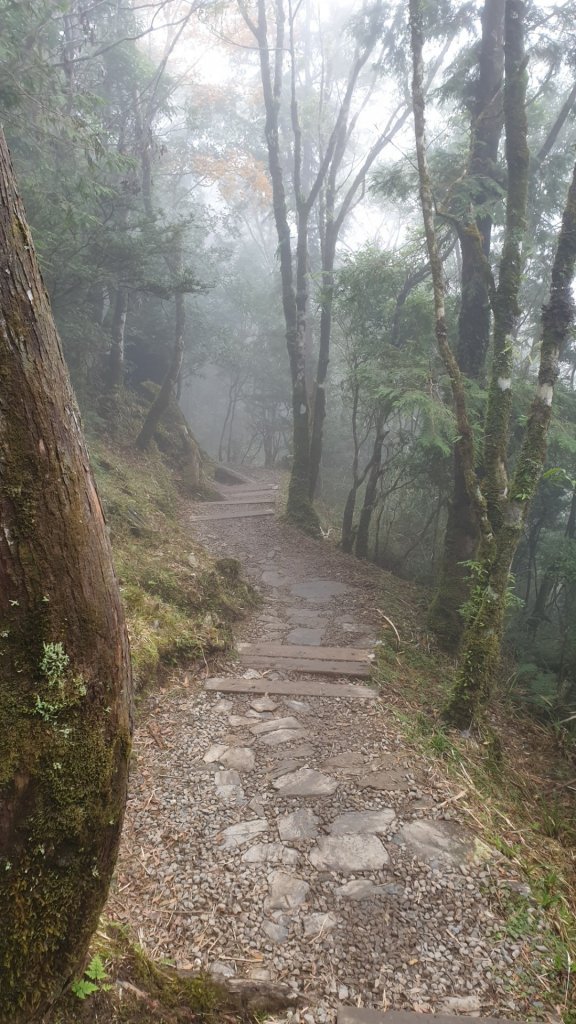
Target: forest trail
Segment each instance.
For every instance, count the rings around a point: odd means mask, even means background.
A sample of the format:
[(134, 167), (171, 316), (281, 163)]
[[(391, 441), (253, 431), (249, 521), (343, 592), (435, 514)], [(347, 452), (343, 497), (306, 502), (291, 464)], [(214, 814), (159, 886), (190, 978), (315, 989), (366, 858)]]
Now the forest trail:
[[(217, 973), (288, 983), (303, 996), (303, 1009), (289, 1013), (311, 1024), (333, 1021), (360, 1024), (357, 1007), (538, 1019), (537, 994), (526, 980), (516, 985), (524, 941), (508, 929), (499, 909), (522, 884), (509, 862), (476, 840), (460, 820), (456, 793), (430, 761), (407, 748), (385, 698), (363, 680), (382, 622), (381, 611), (401, 616), (404, 632), (418, 612), (410, 585), (397, 581), (393, 595), (386, 593), (387, 574), (344, 555), (329, 544), (308, 539), (268, 513), (274, 496), (268, 475), (254, 485), (254, 503), (245, 503), (251, 485), (224, 494), (225, 505), (195, 506), (191, 516), (193, 533), (214, 555), (238, 558), (264, 597), (262, 608), (240, 630), (238, 654), (219, 677), (193, 681), (147, 697), (135, 741), (136, 754), (119, 867), (107, 914), (132, 926), (147, 952), (186, 967), (206, 966)], [(297, 671), (284, 649), (298, 650)], [(323, 657), (331, 674), (320, 671)]]

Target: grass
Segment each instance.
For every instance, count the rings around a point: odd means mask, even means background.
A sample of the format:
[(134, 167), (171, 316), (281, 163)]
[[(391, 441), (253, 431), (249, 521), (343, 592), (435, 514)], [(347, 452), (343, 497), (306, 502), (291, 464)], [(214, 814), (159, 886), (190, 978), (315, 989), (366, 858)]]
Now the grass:
[(385, 638), (378, 647), (375, 677), (387, 705), (402, 728), (407, 744), (442, 763), (442, 768), (457, 788), (458, 807), (476, 834), (515, 864), (529, 883), (529, 895), (506, 894), (500, 910), (506, 918), (508, 932), (512, 937), (531, 936), (546, 964), (543, 974), (535, 961), (517, 965), (537, 985), (548, 1007), (561, 1015), (566, 1024), (576, 1024), (576, 752), (565, 735), (533, 718), (504, 695), (493, 703), (483, 737), (476, 739), (444, 728), (442, 712), (456, 672), (455, 662), (436, 651), (429, 637), (412, 635), (410, 642), (394, 643)]
[(178, 666), (205, 663), (208, 658), (229, 648), (233, 641), (231, 623), (256, 602), (255, 593), (241, 578), (239, 565), (230, 559), (214, 560), (193, 540), (185, 524), (185, 502), (178, 490), (173, 472), (159, 452), (139, 453), (133, 449), (94, 437), (90, 446), (92, 463), (110, 531), (115, 565), (127, 617), (136, 689), (151, 685)]

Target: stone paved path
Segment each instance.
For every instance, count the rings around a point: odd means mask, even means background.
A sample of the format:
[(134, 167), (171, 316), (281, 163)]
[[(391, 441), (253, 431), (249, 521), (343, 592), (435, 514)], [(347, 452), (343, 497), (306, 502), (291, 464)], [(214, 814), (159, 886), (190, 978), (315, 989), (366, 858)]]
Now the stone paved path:
[[(468, 833), (459, 821), (450, 789), (430, 764), (406, 750), (382, 699), (361, 695), (337, 696), (324, 686), (318, 697), (301, 673), (243, 665), (230, 663), (230, 674), (261, 689), (291, 679), (292, 694), (223, 693), (195, 684), (151, 696), (136, 741), (136, 761), (120, 863), (109, 913), (138, 927), (145, 948), (187, 966), (201, 964), (223, 974), (287, 981), (310, 1002), (303, 1014), (307, 1024), (334, 1020), (338, 1004), (517, 1017), (524, 1011), (538, 1018), (537, 993), (525, 982), (522, 997), (514, 985), (525, 951), (522, 939), (510, 937), (499, 915), (503, 894), (518, 884), (507, 864)], [(377, 609), (385, 600), (385, 576), (300, 535), (272, 519), (249, 518), (194, 523), (194, 531), (213, 553), (238, 556), (265, 596), (263, 607), (243, 631), (243, 641), (305, 645), (368, 648), (377, 640)], [(350, 679), (314, 676), (329, 687)]]

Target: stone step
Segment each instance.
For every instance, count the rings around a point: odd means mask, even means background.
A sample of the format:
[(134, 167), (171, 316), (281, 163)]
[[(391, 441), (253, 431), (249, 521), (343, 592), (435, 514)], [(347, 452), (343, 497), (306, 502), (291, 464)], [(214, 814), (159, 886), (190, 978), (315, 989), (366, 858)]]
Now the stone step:
[(244, 509), (240, 507), (230, 507), (228, 511), (222, 507), (210, 514), (194, 515), (191, 516), (191, 522), (207, 522), (219, 520), (235, 519), (256, 517), (271, 516), (275, 515), (275, 511), (273, 508), (257, 509)]
[(474, 1024), (524, 1024), (524, 1022), (518, 1022), (490, 1017), (454, 1015), (426, 1013), (419, 1013), (410, 1011), (390, 1010), (382, 1012), (371, 1009), (348, 1006), (340, 1006), (337, 1012), (337, 1024), (428, 1024), (460, 1024), (467, 1020), (474, 1021)]
[(218, 678), (214, 677), (206, 680), (204, 685), (206, 690), (226, 693), (267, 694), (297, 696), (357, 698), (373, 700), (378, 696), (375, 690), (360, 684), (342, 683), (331, 683), (313, 679), (283, 680), (270, 680), (265, 678), (251, 679), (240, 677), (228, 677)]

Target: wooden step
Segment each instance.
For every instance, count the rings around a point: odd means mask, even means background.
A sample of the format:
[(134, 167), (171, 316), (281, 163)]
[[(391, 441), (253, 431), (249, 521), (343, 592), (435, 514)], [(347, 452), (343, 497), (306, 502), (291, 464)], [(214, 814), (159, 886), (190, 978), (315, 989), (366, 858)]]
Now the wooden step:
[(287, 671), (300, 671), (308, 673), (369, 678), (372, 657), (369, 651), (364, 649), (314, 646), (310, 645), (297, 645), (274, 643), (239, 644), (239, 654), (241, 662), (250, 667), (259, 667), (277, 668)]
[(242, 484), (247, 485), (258, 486), (258, 482), (235, 469), (221, 464), (215, 467), (214, 477), (215, 481), (219, 483), (238, 485)]
[(274, 508), (258, 509), (244, 509), (241, 507), (231, 507), (229, 511), (223, 508), (216, 510), (211, 514), (191, 515), (191, 522), (200, 522), (246, 518), (255, 517), (272, 516), (276, 514)]
[(340, 1006), (337, 1013), (337, 1024), (460, 1024), (464, 1021), (474, 1021), (474, 1024), (520, 1024), (520, 1022), (515, 1022), (498, 1018), (476, 1016), (472, 1018), (468, 1016), (426, 1013), (419, 1013), (410, 1011), (390, 1010), (384, 1012), (371, 1009), (351, 1006)]
[(238, 643), (238, 649), (241, 655), (250, 654), (280, 657), (290, 657), (295, 656), (314, 660), (325, 659), (329, 660), (356, 661), (370, 663), (374, 660), (374, 656), (369, 649), (363, 648), (327, 646), (284, 644), (277, 642)]
[(206, 679), (204, 686), (206, 690), (227, 693), (266, 694), (300, 696), (338, 697), (349, 698), (376, 699), (377, 695), (376, 691), (360, 684), (328, 682), (312, 679), (303, 678), (295, 680), (269, 680), (264, 677), (256, 679), (246, 679), (242, 677), (224, 677)]
[(211, 508), (219, 508), (225, 506), (230, 506), (244, 504), (258, 504), (265, 503), (270, 504), (276, 501), (276, 496), (274, 493), (260, 494), (255, 493), (254, 495), (244, 495), (246, 494), (231, 495), (218, 501), (204, 502), (196, 507), (204, 509), (208, 507)]

